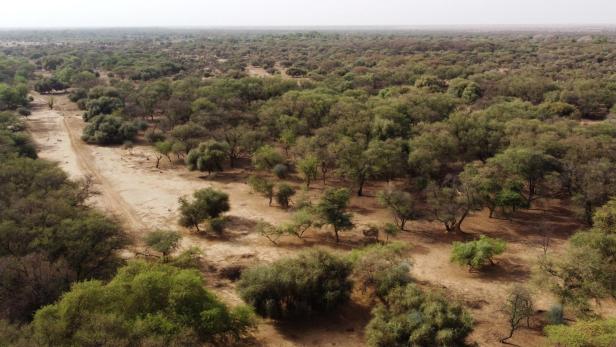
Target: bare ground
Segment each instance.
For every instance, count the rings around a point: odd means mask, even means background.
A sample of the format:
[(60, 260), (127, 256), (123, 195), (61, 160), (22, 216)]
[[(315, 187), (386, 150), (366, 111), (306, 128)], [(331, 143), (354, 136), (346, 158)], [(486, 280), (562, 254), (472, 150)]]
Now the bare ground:
[[(73, 179), (92, 177), (97, 193), (92, 203), (119, 218), (135, 238), (136, 244), (133, 252), (139, 248), (139, 240), (147, 231), (157, 229), (178, 229), (184, 233), (183, 247), (198, 246), (204, 251), (204, 258), (212, 270), (206, 276), (211, 287), (230, 303), (241, 303), (235, 292), (233, 283), (216, 275), (218, 269), (231, 265), (249, 265), (264, 261), (271, 261), (308, 246), (319, 245), (346, 250), (363, 242), (358, 231), (343, 234), (344, 244), (335, 247), (327, 231), (311, 231), (306, 241), (286, 239), (277, 248), (254, 232), (254, 224), (261, 219), (276, 224), (289, 219), (289, 212), (269, 206), (263, 197), (252, 194), (245, 182), (246, 172), (236, 169), (210, 177), (188, 171), (182, 166), (163, 162), (160, 169), (156, 169), (154, 156), (149, 146), (137, 145), (132, 148), (89, 146), (79, 139), (84, 126), (80, 111), (64, 96), (55, 96), (56, 110), (48, 110), (45, 96), (35, 94), (33, 113), (28, 119), (29, 128), (39, 147), (40, 157), (57, 162)], [(397, 238), (412, 245), (413, 276), (421, 284), (462, 301), (470, 308), (477, 323), (472, 340), (482, 346), (499, 346), (498, 340), (506, 331), (505, 320), (499, 309), (508, 288), (517, 283), (524, 283), (530, 280), (532, 265), (541, 253), (540, 241), (546, 232), (552, 236), (551, 252), (560, 252), (568, 236), (579, 227), (568, 208), (557, 201), (547, 201), (531, 210), (519, 212), (513, 220), (490, 219), (484, 211), (471, 216), (464, 224), (466, 235), (446, 235), (439, 224), (423, 220), (410, 223), (409, 230)], [(265, 321), (260, 324), (253, 343), (265, 346), (363, 346), (363, 329), (369, 318), (370, 306), (352, 303), (327, 318), (283, 325)], [(223, 237), (196, 235), (177, 226), (177, 199), (203, 187), (213, 187), (225, 191), (230, 197), (229, 225)], [(479, 233), (506, 239), (509, 243), (506, 254), (499, 257), (497, 268), (482, 274), (472, 273), (449, 262), (452, 241), (475, 237)], [(353, 198), (352, 205), (357, 224), (381, 223), (390, 221), (390, 215), (377, 205), (373, 196)], [(538, 315), (533, 329), (522, 329), (509, 342), (521, 346), (534, 346), (543, 344)], [(537, 309), (546, 310), (555, 301), (544, 288), (537, 288)], [(311, 189), (311, 195), (317, 196), (324, 186), (317, 182)], [(368, 186), (366, 191), (373, 194), (380, 186)]]

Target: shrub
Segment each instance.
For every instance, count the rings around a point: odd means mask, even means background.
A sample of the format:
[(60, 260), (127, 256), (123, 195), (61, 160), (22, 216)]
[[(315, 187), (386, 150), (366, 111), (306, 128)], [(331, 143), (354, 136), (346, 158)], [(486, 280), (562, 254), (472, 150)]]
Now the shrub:
[(404, 286), (410, 282), (411, 278), (409, 273), (411, 262), (405, 258), (405, 253), (407, 249), (406, 245), (399, 243), (393, 243), (385, 245), (378, 244), (359, 249), (353, 250), (350, 256), (353, 267), (352, 280), (365, 292), (368, 290), (383, 302), (391, 290), (398, 287)]
[(276, 196), (276, 200), (280, 206), (284, 208), (288, 208), (289, 207), (290, 199), (296, 192), (290, 185), (282, 183), (278, 185), (275, 195)]
[(463, 243), (459, 242), (454, 242), (453, 244), (451, 261), (459, 264), (468, 266), (471, 269), (480, 269), (489, 264), (494, 265), (493, 257), (503, 253), (506, 248), (506, 241), (491, 238), (483, 235), (477, 240)]
[(288, 173), (288, 168), (286, 165), (282, 164), (277, 164), (273, 167), (272, 172), (280, 179), (282, 179), (286, 177)]
[(82, 138), (85, 142), (103, 145), (116, 144), (121, 144), (128, 140), (132, 140), (137, 135), (137, 129), (133, 123), (134, 122), (124, 121), (121, 117), (108, 115), (94, 117), (91, 122), (84, 128)]
[(264, 178), (259, 177), (252, 174), (248, 179), (248, 183), (251, 188), (256, 192), (264, 196), (269, 199), (269, 205), (271, 206), (272, 201), (274, 194), (274, 184), (268, 181)]
[(460, 306), (449, 299), (435, 293), (424, 293), (413, 284), (393, 289), (386, 299), (386, 304), (379, 304), (372, 312), (373, 317), (366, 329), (366, 336), (368, 345), (382, 347), (433, 346), (465, 346), (465, 339), (472, 332), (473, 321), (471, 315)]
[(616, 343), (616, 318), (591, 321), (579, 321), (569, 326), (563, 325), (550, 325), (545, 328), (545, 331), (551, 344), (560, 346), (573, 347), (613, 347)]
[(24, 107), (18, 107), (17, 110), (18, 114), (22, 116), (27, 116), (31, 115), (31, 111), (28, 108)]
[(395, 223), (401, 230), (405, 230), (406, 222), (416, 217), (415, 204), (413, 197), (409, 193), (398, 190), (386, 190), (378, 193), (377, 198), (378, 202), (384, 207), (388, 208), (391, 212), (394, 218)]
[(200, 231), (199, 224), (206, 220), (212, 220), (217, 218), (230, 209), (228, 195), (225, 193), (217, 191), (211, 188), (206, 188), (193, 192), (193, 201), (189, 202), (184, 198), (179, 198), (180, 206), (180, 225), (187, 227), (193, 227), (198, 231)]
[(546, 313), (546, 318), (547, 322), (551, 325), (556, 325), (563, 324), (564, 322), (564, 312), (563, 307), (560, 303), (555, 305), (551, 306)]
[(339, 231), (351, 229), (354, 226), (352, 222), (352, 214), (346, 211), (347, 209), (350, 198), (350, 194), (348, 190), (344, 188), (338, 189), (330, 189), (326, 190), (323, 196), (317, 205), (315, 211), (319, 218), (318, 225), (332, 225), (337, 243), (339, 242)]
[(76, 88), (70, 92), (68, 97), (70, 101), (75, 102), (77, 102), (83, 99), (86, 99), (88, 95), (87, 90), (83, 88)]
[(153, 129), (149, 129), (145, 131), (144, 136), (147, 142), (151, 144), (164, 141), (165, 140), (165, 136), (163, 132), (159, 130)]
[(323, 250), (314, 250), (290, 259), (284, 259), (277, 261), (270, 265), (263, 265), (244, 271), (238, 284), (238, 289), (241, 296), (246, 302), (253, 306), (260, 315), (277, 319), (282, 319), (307, 316), (317, 312), (324, 312), (333, 310), (349, 298), (351, 287), (348, 277), (351, 271), (351, 265), (346, 261)]
[(249, 309), (242, 307), (230, 309), (205, 288), (201, 275), (195, 270), (185, 270), (162, 264), (133, 261), (127, 266), (121, 269), (112, 281), (107, 284), (97, 281), (88, 281), (75, 284), (70, 291), (66, 293), (58, 303), (43, 308), (36, 313), (33, 323), (35, 338), (44, 345), (55, 346), (165, 345), (200, 346), (207, 342), (222, 344), (227, 340), (240, 338), (248, 332), (254, 324), (253, 317)]
[(113, 97), (103, 96), (96, 99), (90, 99), (86, 102), (85, 107), (87, 111), (84, 115), (84, 120), (87, 121), (98, 115), (107, 115), (111, 114), (115, 111), (122, 108), (124, 105), (123, 101), (117, 97)]
[(252, 160), (253, 164), (257, 170), (271, 170), (278, 164), (283, 164), (284, 160), (283, 156), (274, 148), (268, 145), (264, 145), (257, 149), (253, 155)]
[(149, 233), (145, 238), (145, 242), (147, 246), (158, 252), (162, 253), (164, 259), (179, 247), (179, 242), (182, 238), (180, 234), (176, 231), (164, 230), (159, 230)]
[(186, 163), (190, 171), (191, 170), (208, 171), (208, 173), (215, 171), (223, 171), (223, 163), (227, 156), (228, 146), (225, 142), (220, 142), (213, 140), (211, 140), (200, 144), (197, 148), (190, 150), (186, 159)]

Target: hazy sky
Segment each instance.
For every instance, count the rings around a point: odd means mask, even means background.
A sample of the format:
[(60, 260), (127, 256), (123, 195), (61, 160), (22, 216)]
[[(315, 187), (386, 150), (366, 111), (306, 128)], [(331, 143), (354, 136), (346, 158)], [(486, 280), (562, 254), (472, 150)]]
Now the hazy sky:
[(219, 0), (0, 0), (0, 27), (58, 27), (177, 26), (313, 26), (336, 25), (439, 25), (478, 24), (616, 24), (616, 0)]

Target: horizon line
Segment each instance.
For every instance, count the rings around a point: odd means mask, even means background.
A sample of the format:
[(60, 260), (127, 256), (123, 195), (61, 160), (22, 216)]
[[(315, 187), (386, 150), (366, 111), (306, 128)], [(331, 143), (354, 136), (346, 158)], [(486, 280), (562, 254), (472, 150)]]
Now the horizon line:
[(616, 29), (616, 23), (555, 23), (533, 24), (514, 23), (514, 24), (499, 23), (485, 24), (467, 24), (459, 23), (457, 24), (423, 24), (413, 25), (405, 24), (401, 25), (391, 24), (376, 24), (372, 25), (354, 24), (349, 25), (345, 24), (337, 24), (315, 25), (311, 24), (303, 25), (134, 25), (112, 25), (108, 26), (104, 25), (82, 26), (40, 26), (6, 27), (0, 26), (0, 30), (13, 30), (17, 31), (36, 30), (93, 30), (118, 29), (122, 30), (131, 29), (157, 29), (190, 30), (200, 29), (204, 30), (221, 29), (242, 29), (246, 30), (263, 29), (293, 30), (302, 29), (378, 29), (399, 30), (444, 29), (479, 29), (483, 28), (504, 29), (612, 29)]

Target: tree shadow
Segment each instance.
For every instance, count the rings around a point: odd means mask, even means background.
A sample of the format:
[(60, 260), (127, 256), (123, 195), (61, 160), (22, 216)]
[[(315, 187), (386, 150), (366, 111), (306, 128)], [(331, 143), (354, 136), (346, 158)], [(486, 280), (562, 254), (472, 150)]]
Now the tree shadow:
[(326, 345), (327, 341), (318, 341), (323, 331), (332, 332), (339, 332), (343, 334), (347, 334), (353, 332), (362, 333), (371, 318), (370, 307), (361, 305), (352, 301), (350, 301), (334, 311), (327, 314), (319, 314), (309, 318), (300, 318), (293, 320), (274, 322), (274, 327), (280, 334), (293, 341), (297, 341), (302, 337), (309, 335), (316, 335), (316, 340), (311, 341), (316, 345)]

